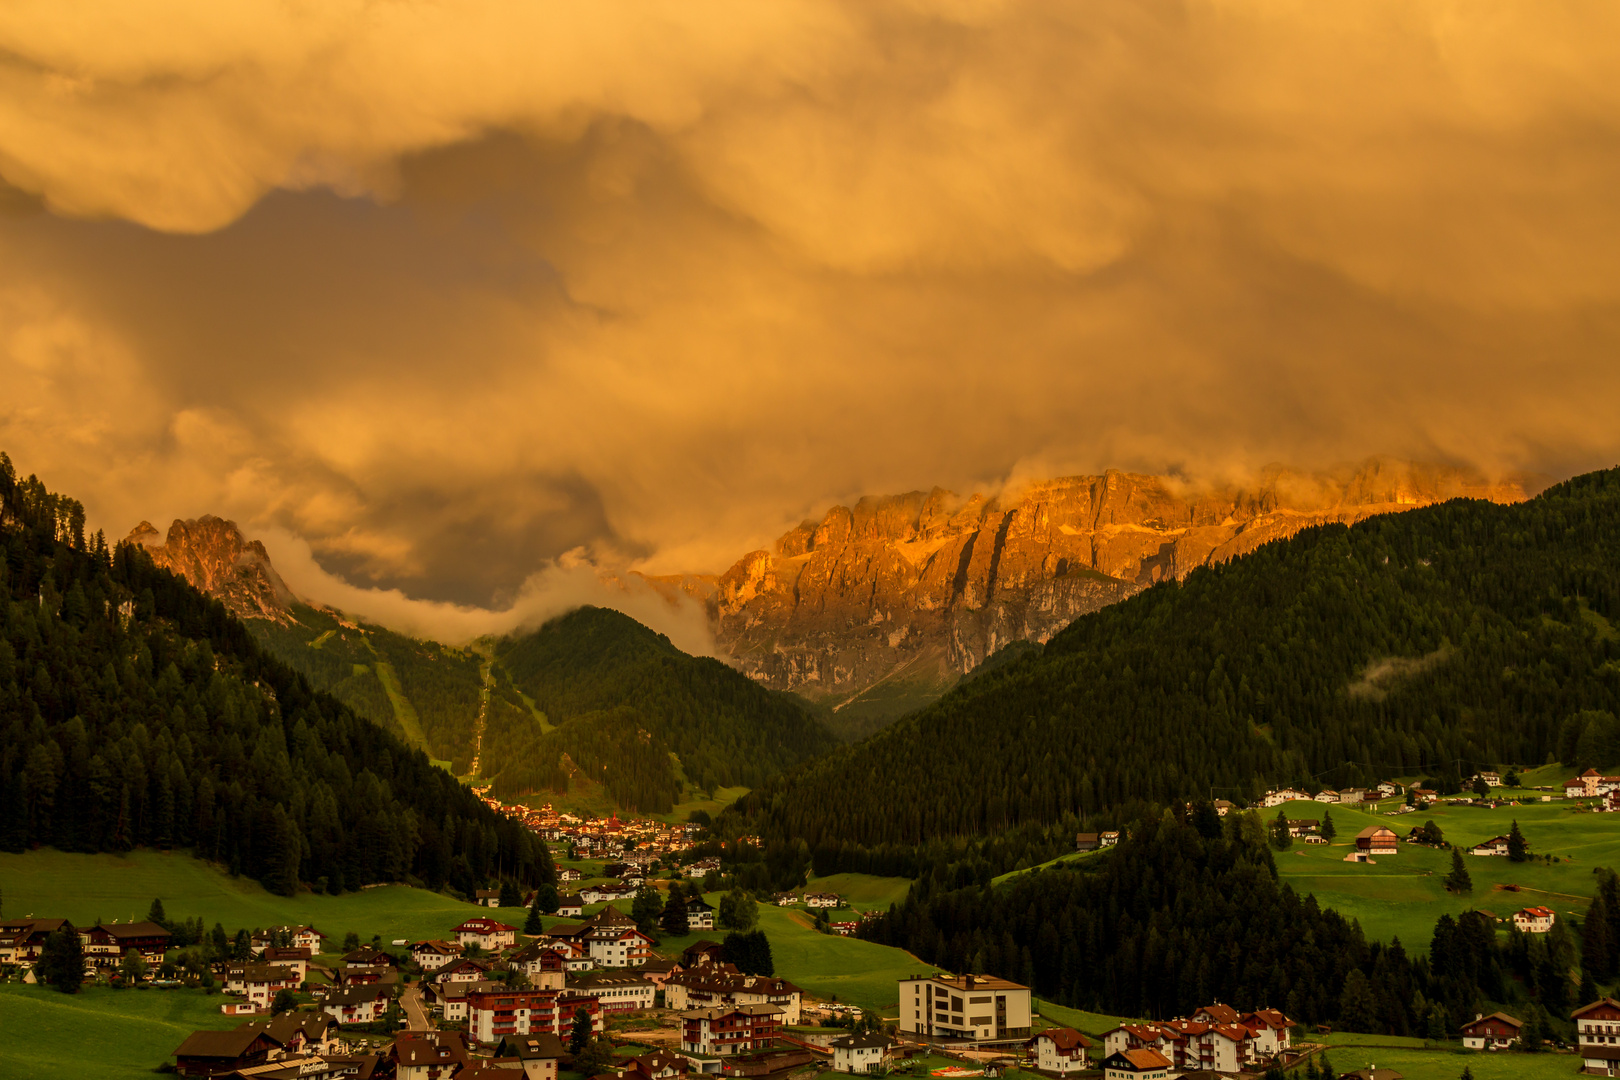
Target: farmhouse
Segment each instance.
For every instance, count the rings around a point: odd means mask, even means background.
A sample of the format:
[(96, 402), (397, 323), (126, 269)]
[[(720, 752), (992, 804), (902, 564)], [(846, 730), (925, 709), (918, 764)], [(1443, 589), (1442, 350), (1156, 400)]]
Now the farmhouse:
[(1121, 835), (1119, 831), (1104, 831), (1099, 834), (1101, 846), (1105, 848), (1117, 845)]
[(293, 1054), (323, 1054), (335, 1052), (339, 1047), (337, 1023), (329, 1017), (313, 1012), (289, 1011), (268, 1019), (250, 1021), (239, 1026), (238, 1030), (262, 1032), (275, 1040), (280, 1049), (272, 1056), (283, 1056)]
[(475, 895), (475, 902), (480, 906), (491, 908), (497, 908), (501, 906), (499, 890), (476, 890)]
[(1338, 803), (1340, 800), (1338, 791), (1331, 789), (1323, 789), (1314, 797), (1314, 801), (1322, 803)]
[(1026, 1049), (1034, 1060), (1036, 1068), (1042, 1072), (1065, 1076), (1069, 1073), (1085, 1070), (1088, 1066), (1087, 1050), (1093, 1045), (1089, 1039), (1077, 1031), (1067, 1028), (1053, 1028), (1039, 1034), (1026, 1043)]
[(804, 900), (806, 906), (812, 908), (837, 908), (843, 906), (844, 900), (836, 893), (805, 893)]
[(296, 990), (300, 981), (295, 970), (288, 967), (264, 964), (234, 965), (226, 970), (226, 993), (244, 996), (249, 1003), (267, 1011), (276, 994), (282, 990)]
[(571, 883), (581, 881), (584, 877), (583, 873), (579, 869), (571, 867), (563, 867), (558, 870), (558, 879), (560, 882)]
[(1518, 1040), (1524, 1023), (1506, 1014), (1498, 1012), (1487, 1016), (1476, 1014), (1476, 1019), (1461, 1026), (1464, 1047), (1470, 1049), (1504, 1050)]
[(1171, 1074), (1171, 1062), (1160, 1053), (1149, 1048), (1116, 1052), (1106, 1057), (1101, 1064), (1104, 1080), (1168, 1080)]
[(131, 922), (99, 925), (79, 932), (86, 963), (98, 967), (116, 966), (128, 950), (134, 949), (149, 966), (162, 963), (171, 935), (169, 931), (151, 922)]
[(688, 916), (688, 929), (692, 931), (709, 930), (714, 929), (714, 908), (700, 897), (694, 897), (687, 900)]
[(319, 952), (320, 944), (326, 936), (311, 926), (278, 925), (254, 933), (251, 938), (251, 946), (256, 952), (272, 945), (289, 945), (311, 949), (312, 953)]
[(1513, 923), (1518, 930), (1527, 933), (1546, 933), (1551, 930), (1556, 918), (1555, 913), (1549, 908), (1542, 906), (1534, 906), (1522, 909), (1513, 915)]
[(1000, 978), (969, 975), (959, 976), (916, 976), (899, 982), (900, 1032), (935, 1038), (985, 1040), (1029, 1037), (1031, 1024), (1031, 991), (1026, 987)]
[(411, 954), (413, 961), (425, 971), (435, 971), (456, 960), (460, 954), (460, 948), (452, 943), (437, 939), (416, 942), (411, 945)]
[(1263, 799), (1263, 805), (1268, 808), (1277, 806), (1290, 801), (1312, 801), (1312, 796), (1305, 792), (1291, 788), (1285, 788), (1280, 790), (1268, 792)]
[(399, 1032), (384, 1059), (393, 1065), (397, 1080), (447, 1080), (469, 1064), (470, 1058), (465, 1035), (460, 1032), (418, 1031)]
[(1355, 838), (1357, 852), (1370, 855), (1395, 854), (1398, 850), (1398, 840), (1393, 830), (1381, 825), (1374, 825), (1361, 830)]
[(1320, 831), (1320, 820), (1315, 818), (1300, 818), (1298, 819), (1286, 819), (1290, 837), (1299, 838), (1318, 835)]
[(23, 919), (0, 922), (0, 963), (30, 963), (38, 958), (49, 935), (57, 930), (65, 923), (66, 919)]
[(692, 1067), (688, 1059), (668, 1050), (658, 1050), (651, 1053), (630, 1059), (624, 1075), (625, 1080), (673, 1080), (688, 1073)]
[(561, 917), (581, 917), (583, 913), (584, 903), (577, 894), (562, 894), (559, 899), (559, 906), (555, 914)]
[(1577, 1052), (1582, 1061), (1581, 1072), (1590, 1075), (1613, 1076), (1620, 1067), (1620, 1002), (1610, 998), (1604, 998), (1574, 1011), (1571, 1018), (1577, 1023)]
[(1506, 835), (1494, 837), (1481, 842), (1470, 849), (1470, 854), (1477, 856), (1507, 856), (1509, 839)]
[(170, 1055), (176, 1058), (175, 1070), (178, 1075), (188, 1077), (206, 1077), (224, 1074), (267, 1061), (271, 1053), (280, 1049), (280, 1044), (263, 1031), (240, 1028), (230, 1031), (195, 1031)]
[(847, 1036), (835, 1039), (830, 1044), (833, 1051), (832, 1066), (834, 1071), (853, 1074), (880, 1073), (884, 1071), (898, 1044), (887, 1036), (877, 1033), (870, 1033)]
[(467, 920), (458, 926), (453, 931), (457, 944), (463, 947), (470, 944), (475, 944), (486, 951), (496, 951), (513, 946), (515, 942), (516, 928), (493, 919), (480, 917)]
[(782, 1024), (782, 1010), (771, 1005), (743, 1005), (725, 1009), (703, 1009), (682, 1012), (682, 1049), (689, 1053), (719, 1056), (726, 1056), (768, 1049), (773, 1046)]

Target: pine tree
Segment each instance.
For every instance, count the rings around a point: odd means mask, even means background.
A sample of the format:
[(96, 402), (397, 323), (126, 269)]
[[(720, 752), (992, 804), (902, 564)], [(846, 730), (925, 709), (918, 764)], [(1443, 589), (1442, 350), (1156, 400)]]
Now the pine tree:
[(510, 879), (503, 879), (499, 892), (499, 903), (501, 907), (510, 908), (523, 907), (522, 893), (517, 884)]
[(163, 904), (160, 898), (154, 898), (147, 914), (147, 921), (171, 930)]
[(1274, 846), (1281, 850), (1285, 850), (1291, 847), (1292, 841), (1286, 809), (1279, 809), (1278, 815), (1272, 826), (1272, 838)]
[(666, 934), (673, 937), (680, 937), (689, 933), (688, 910), (685, 898), (677, 887), (672, 887), (670, 899), (664, 906), (659, 923)]
[(541, 918), (541, 914), (537, 898), (535, 904), (529, 908), (523, 929), (524, 934), (532, 936), (541, 935), (544, 931), (544, 925)]
[(659, 918), (665, 908), (663, 899), (655, 887), (648, 885), (638, 890), (632, 902), (630, 915), (640, 929), (646, 932), (651, 932), (654, 926), (658, 925)]
[(1467, 894), (1472, 892), (1472, 885), (1471, 878), (1459, 848), (1452, 848), (1452, 867), (1450, 873), (1445, 877), (1443, 884), (1446, 890), (1458, 894)]
[(1514, 862), (1522, 862), (1528, 859), (1528, 846), (1515, 818), (1512, 824), (1508, 840), (1508, 858)]
[(1324, 815), (1320, 830), (1320, 834), (1323, 839), (1331, 841), (1336, 835), (1336, 827), (1333, 822), (1330, 810), (1324, 810)]
[(543, 914), (554, 914), (559, 908), (561, 904), (560, 896), (556, 887), (548, 883), (543, 883), (536, 889), (534, 904)]
[(570, 1053), (576, 1055), (580, 1054), (591, 1040), (593, 1032), (593, 1024), (590, 1014), (584, 1007), (576, 1009), (569, 1044)]
[(1458, 1080), (1474, 1080), (1473, 1075), (1470, 1068), (1466, 1064)]
[(66, 922), (47, 937), (35, 967), (35, 973), (39, 981), (64, 993), (78, 993), (82, 986), (84, 973), (84, 961), (81, 942), (77, 932), (71, 923)]
[(1600, 889), (1587, 910), (1582, 927), (1582, 969), (1595, 979), (1600, 978), (1607, 979), (1614, 966), (1613, 944), (1609, 935), (1609, 913), (1603, 891)]
[(1351, 970), (1345, 980), (1340, 999), (1339, 1017), (1342, 1024), (1349, 1030), (1362, 1033), (1377, 1033), (1381, 1030), (1378, 1018), (1379, 1009), (1376, 997), (1366, 976), (1358, 967)]

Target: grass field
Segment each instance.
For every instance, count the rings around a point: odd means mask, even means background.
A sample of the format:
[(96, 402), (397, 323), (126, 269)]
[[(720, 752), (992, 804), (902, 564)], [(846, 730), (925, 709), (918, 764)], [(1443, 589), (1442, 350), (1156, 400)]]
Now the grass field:
[[(860, 911), (872, 909), (886, 911), (890, 905), (901, 902), (909, 891), (911, 884), (910, 879), (881, 877), (851, 873), (811, 879), (801, 892), (834, 892), (845, 898), (850, 907)], [(841, 916), (834, 912), (834, 918), (848, 918), (847, 914)]]
[(169, 918), (202, 917), (208, 926), (220, 921), (229, 931), (287, 923), (312, 924), (333, 939), (334, 948), (351, 929), (367, 940), (376, 932), (386, 941), (443, 937), (451, 928), (486, 909), (409, 886), (386, 886), (335, 897), (305, 893), (295, 897), (275, 896), (247, 878), (232, 878), (215, 867), (185, 854), (138, 851), (125, 856), (109, 854), (72, 854), (42, 849), (24, 854), (0, 853), (0, 883), (7, 917), (65, 917), (77, 924), (144, 918), (153, 898), (162, 898)]
[(44, 1080), (76, 1080), (86, 1077), (109, 1080), (150, 1076), (194, 1030), (232, 1028), (241, 1021), (218, 1012), (223, 997), (194, 990), (145, 991), (90, 988), (74, 996), (42, 988), (9, 983), (0, 989), (0, 1076)]
[(1457, 1080), (1466, 1066), (1477, 1080), (1564, 1080), (1578, 1073), (1578, 1060), (1569, 1054), (1518, 1054), (1374, 1047), (1335, 1047), (1327, 1051), (1336, 1075), (1370, 1066), (1398, 1071), (1405, 1080)]
[(1124, 1018), (1069, 1008), (1037, 999), (1034, 1003), (1037, 1014), (1051, 1024), (1075, 1029), (1088, 1035), (1099, 1036), (1124, 1022)]
[[(1494, 810), (1449, 805), (1393, 818), (1343, 807), (1301, 802), (1284, 806), (1288, 817), (1321, 817), (1324, 809), (1331, 810), (1338, 836), (1329, 845), (1296, 844), (1275, 856), (1281, 878), (1302, 893), (1313, 893), (1320, 903), (1358, 920), (1369, 937), (1385, 941), (1398, 936), (1410, 951), (1426, 951), (1435, 921), (1443, 914), (1483, 908), (1505, 917), (1522, 907), (1544, 903), (1562, 916), (1582, 913), (1595, 887), (1594, 868), (1620, 866), (1620, 814), (1578, 812), (1570, 802), (1536, 803)], [(1440, 884), (1451, 866), (1451, 852), (1402, 843), (1397, 855), (1378, 857), (1374, 865), (1343, 862), (1357, 832), (1372, 823), (1389, 826), (1401, 834), (1432, 819), (1450, 842), (1462, 846), (1475, 891), (1467, 897), (1448, 894)], [(1466, 856), (1466, 847), (1507, 831), (1516, 819), (1534, 854), (1557, 855), (1558, 862), (1513, 863), (1504, 858)], [(1518, 886), (1515, 892), (1497, 886)]]
[[(776, 973), (813, 994), (893, 1014), (898, 1005), (898, 979), (935, 969), (902, 950), (856, 939), (818, 933), (811, 926), (811, 916), (802, 911), (760, 905), (759, 926), (770, 939)], [(710, 903), (718, 903), (719, 893), (709, 897)]]

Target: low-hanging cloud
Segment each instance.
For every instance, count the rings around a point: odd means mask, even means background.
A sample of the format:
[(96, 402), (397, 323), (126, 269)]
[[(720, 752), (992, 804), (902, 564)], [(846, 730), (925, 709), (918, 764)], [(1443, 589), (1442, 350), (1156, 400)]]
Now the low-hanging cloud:
[(714, 570), (834, 500), (942, 484), (960, 489), (1109, 466), (1226, 477), (1274, 460), (1306, 468), (1378, 453), (1560, 475), (1620, 459), (1620, 80), (1620, 8), (1601, 2), (1174, 0), (1078, 5), (996, 0), (816, 0), (508, 5), (495, 0), (77, 4), (24, 0), (0, 9), (0, 438), (20, 464), (81, 495), (108, 528), (212, 512), (307, 539), (315, 565), (360, 588), (491, 611), (519, 604), (538, 569), (581, 547), (604, 569)]

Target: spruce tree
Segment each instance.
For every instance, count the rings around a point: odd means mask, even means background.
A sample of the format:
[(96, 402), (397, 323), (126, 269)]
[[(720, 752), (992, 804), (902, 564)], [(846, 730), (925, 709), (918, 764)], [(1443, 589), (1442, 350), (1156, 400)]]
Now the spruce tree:
[(1508, 840), (1508, 858), (1514, 862), (1522, 862), (1528, 859), (1528, 845), (1515, 818), (1512, 824)]
[(647, 885), (638, 890), (632, 902), (630, 916), (640, 929), (650, 933), (658, 923), (660, 916), (665, 908), (665, 903), (655, 887)]
[(40, 982), (65, 993), (77, 993), (82, 987), (84, 972), (84, 961), (81, 942), (76, 930), (70, 922), (66, 922), (47, 937), (35, 967), (35, 973)]
[(532, 936), (538, 936), (544, 932), (544, 925), (541, 918), (541, 914), (537, 899), (536, 903), (529, 908), (523, 929), (523, 933)]
[(1278, 815), (1272, 826), (1272, 837), (1274, 845), (1280, 850), (1285, 850), (1291, 847), (1292, 840), (1285, 808), (1279, 810)]
[(1342, 1024), (1349, 1030), (1361, 1033), (1378, 1033), (1380, 1029), (1378, 1018), (1379, 1008), (1377, 999), (1365, 974), (1358, 968), (1353, 968), (1346, 977), (1340, 999), (1339, 1017)]
[(164, 906), (160, 898), (154, 898), (147, 914), (147, 921), (170, 930)]
[(522, 892), (516, 883), (510, 879), (504, 879), (501, 884), (499, 892), (499, 905), (504, 908), (515, 908), (524, 906)]
[(579, 1055), (591, 1041), (593, 1031), (593, 1025), (590, 1013), (582, 1007), (577, 1009), (574, 1015), (573, 1024), (569, 1041), (570, 1054)]
[(672, 887), (670, 899), (665, 903), (659, 923), (666, 934), (673, 937), (683, 936), (689, 933), (688, 910), (685, 898), (677, 887)]
[(539, 886), (536, 891), (534, 905), (544, 914), (554, 914), (562, 904), (558, 891), (555, 886), (548, 883)]
[(1607, 980), (1614, 967), (1613, 956), (1613, 943), (1610, 938), (1609, 914), (1604, 894), (1601, 887), (1587, 911), (1582, 926), (1582, 969), (1595, 979), (1601, 978)]
[(1471, 877), (1465, 863), (1460, 849), (1452, 848), (1452, 867), (1450, 873), (1445, 877), (1443, 884), (1447, 891), (1459, 894), (1467, 894), (1472, 892), (1472, 886)]
[(1333, 822), (1330, 810), (1324, 810), (1324, 815), (1320, 830), (1320, 834), (1323, 839), (1331, 841), (1336, 835), (1336, 827)]

